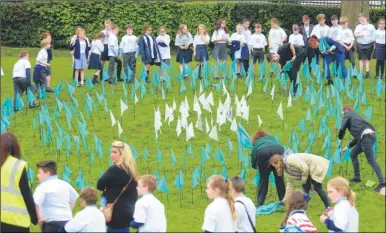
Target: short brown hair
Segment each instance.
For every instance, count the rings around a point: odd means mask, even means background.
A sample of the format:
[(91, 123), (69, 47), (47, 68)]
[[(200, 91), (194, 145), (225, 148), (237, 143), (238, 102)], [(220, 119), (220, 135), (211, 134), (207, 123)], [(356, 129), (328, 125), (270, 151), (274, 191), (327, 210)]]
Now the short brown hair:
[(263, 130), (258, 130), (252, 138), (251, 142), (253, 143), (251, 144), (254, 144), (256, 140), (262, 137), (269, 135), (268, 132), (267, 132)]
[(133, 25), (131, 24), (127, 24), (126, 26), (126, 30), (129, 29), (133, 29)]
[(325, 14), (318, 14), (316, 18), (316, 19), (319, 23), (320, 20), (324, 20), (325, 18)]
[(92, 188), (83, 188), (81, 192), (79, 197), (84, 200), (87, 204), (88, 205), (95, 205), (97, 203), (98, 199), (98, 194), (96, 190)]
[(46, 39), (45, 39), (41, 41), (41, 47), (43, 48), (51, 43)]
[(368, 18), (367, 14), (363, 13), (360, 13), (359, 16), (360, 17)]
[(100, 32), (96, 35), (96, 39), (104, 39), (105, 38), (105, 34), (102, 32)]
[(279, 25), (279, 20), (276, 18), (272, 18), (270, 21), (270, 22), (275, 24), (278, 25)]
[(118, 25), (116, 24), (112, 24), (111, 28), (112, 30), (117, 29), (119, 29)]
[(348, 21), (348, 17), (344, 16), (342, 17), (341, 17), (339, 21), (341, 23), (339, 24), (343, 24), (342, 25), (347, 23)]
[(380, 18), (377, 23), (380, 24), (383, 20), (385, 23), (385, 19), (384, 18)]
[(28, 51), (21, 51), (19, 55), (19, 58), (23, 58), (27, 56), (29, 53)]
[(351, 105), (344, 105), (343, 107), (343, 111), (353, 111), (353, 106)]
[(310, 20), (309, 16), (307, 15), (303, 15), (302, 18), (304, 20)]
[(304, 193), (300, 191), (296, 191), (289, 193), (288, 198), (286, 198), (285, 205), (287, 205), (288, 209), (285, 215), (284, 221), (282, 222), (287, 222), (288, 218), (290, 214), (293, 210), (307, 210), (307, 206), (308, 204), (304, 196)]
[(150, 28), (151, 29), (152, 28), (150, 24), (146, 24), (144, 27), (144, 32), (145, 32)]
[(245, 17), (242, 21), (242, 25), (243, 24), (246, 22), (250, 22), (250, 20), (246, 18)]
[(152, 175), (147, 174), (145, 175), (140, 176), (138, 180), (142, 182), (144, 186), (148, 187), (148, 191), (152, 193), (157, 189), (157, 183), (156, 178)]
[(258, 23), (254, 25), (256, 26), (254, 27), (261, 28), (262, 28), (262, 25)]
[(44, 171), (44, 172), (48, 172), (52, 175), (56, 175), (57, 173), (57, 165), (55, 161), (49, 160), (45, 160), (47, 161), (42, 161), (37, 164), (37, 169), (40, 169)]
[(106, 19), (104, 22), (104, 24), (112, 24), (112, 21), (110, 19)]
[(307, 43), (308, 47), (312, 48), (313, 47), (319, 42), (318, 38), (314, 35), (310, 37)]
[(241, 177), (239, 176), (235, 176), (230, 179), (230, 180), (232, 187), (236, 192), (240, 193), (244, 193), (245, 189), (245, 183)]
[(42, 35), (42, 39), (46, 39), (48, 36), (52, 36), (50, 32), (44, 32)]

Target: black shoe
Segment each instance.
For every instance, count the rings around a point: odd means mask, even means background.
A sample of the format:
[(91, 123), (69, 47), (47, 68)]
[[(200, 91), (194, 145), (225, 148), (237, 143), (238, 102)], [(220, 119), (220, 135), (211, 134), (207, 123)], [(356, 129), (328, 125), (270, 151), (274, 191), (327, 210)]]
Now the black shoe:
[(214, 78), (217, 80), (219, 80), (219, 78), (217, 77)]
[(145, 79), (146, 83), (150, 83), (149, 79), (147, 78)]
[(53, 93), (55, 91), (49, 87), (46, 87), (46, 92)]
[(30, 110), (31, 109), (39, 107), (41, 105), (36, 104), (32, 104), (30, 105), (29, 106)]
[(355, 183), (360, 183), (361, 181), (361, 179), (359, 178), (353, 178), (349, 180), (350, 182)]
[(121, 82), (125, 81), (123, 79), (119, 78), (118, 77), (117, 81)]
[(92, 83), (94, 85), (99, 83), (99, 81), (95, 80), (93, 80)]
[(20, 110), (15, 109), (12, 111), (17, 112)]
[(374, 191), (379, 193), (382, 188), (386, 186), (386, 184), (384, 183), (382, 183), (378, 185), (374, 190)]
[(332, 80), (328, 80), (327, 84), (325, 85), (333, 85), (334, 84)]
[(188, 76), (186, 75), (185, 74), (184, 79), (187, 79)]
[(110, 85), (111, 84), (116, 84), (115, 81), (108, 81)]

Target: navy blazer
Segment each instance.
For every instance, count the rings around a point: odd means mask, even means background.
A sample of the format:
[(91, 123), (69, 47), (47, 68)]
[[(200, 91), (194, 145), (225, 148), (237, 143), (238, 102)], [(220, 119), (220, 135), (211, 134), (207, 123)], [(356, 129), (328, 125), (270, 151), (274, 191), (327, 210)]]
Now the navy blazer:
[[(306, 47), (307, 45), (307, 40), (308, 42), (306, 31), (305, 32), (304, 23), (300, 28), (299, 32), (303, 37), (304, 43)], [(309, 24), (309, 38), (311, 35), (312, 31), (314, 27), (314, 25), (313, 24)]]
[[(78, 39), (77, 38), (74, 45), (70, 45), (70, 50), (74, 50), (74, 58), (76, 59), (80, 59), (80, 53), (81, 55), (80, 48), (80, 40)], [(86, 44), (86, 49), (85, 53), (86, 55), (86, 59), (88, 59), (88, 56), (90, 48), (88, 43), (86, 39), (84, 39)]]
[[(231, 42), (231, 52), (230, 50), (231, 59), (234, 60), (235, 58), (235, 52), (239, 50), (241, 46), (241, 45), (240, 41), (235, 40)], [(241, 49), (241, 60), (249, 60), (249, 49), (247, 45), (248, 44), (244, 44), (244, 45)]]
[(159, 61), (161, 57), (159, 52), (158, 47), (156, 43), (156, 39), (152, 36), (151, 37), (153, 41), (153, 51), (154, 59), (152, 59), (152, 57), (150, 53), (150, 49), (147, 46), (147, 44), (145, 38), (145, 34), (143, 34), (139, 41), (139, 50), (142, 58), (142, 62), (145, 64), (148, 64), (154, 62), (158, 57)]

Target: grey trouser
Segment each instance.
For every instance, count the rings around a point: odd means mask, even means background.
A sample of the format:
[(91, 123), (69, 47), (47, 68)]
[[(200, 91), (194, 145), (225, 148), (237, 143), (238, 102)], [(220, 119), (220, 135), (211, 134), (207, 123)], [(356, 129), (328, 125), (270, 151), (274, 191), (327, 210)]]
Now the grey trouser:
[(16, 97), (17, 93), (19, 93), (21, 97), (23, 93), (27, 91), (28, 87), (30, 88), (31, 88), (32, 93), (34, 94), (36, 93), (36, 89), (35, 86), (28, 86), (26, 78), (19, 77), (15, 77), (14, 79), (13, 77), (14, 91), (14, 108), (16, 105)]
[(128, 68), (127, 67), (129, 66), (131, 71), (132, 71), (131, 77), (128, 77), (128, 80), (130, 80), (135, 76), (136, 68), (136, 58), (135, 56), (136, 52), (131, 52), (127, 53), (124, 53), (123, 56), (123, 63), (124, 71), (126, 74), (127, 76), (128, 72)]
[(122, 61), (116, 57), (114, 56), (109, 56), (109, 67), (108, 71), (109, 77), (109, 81), (114, 81), (114, 77), (115, 63), (117, 63), (117, 79), (119, 80), (121, 75), (122, 63)]

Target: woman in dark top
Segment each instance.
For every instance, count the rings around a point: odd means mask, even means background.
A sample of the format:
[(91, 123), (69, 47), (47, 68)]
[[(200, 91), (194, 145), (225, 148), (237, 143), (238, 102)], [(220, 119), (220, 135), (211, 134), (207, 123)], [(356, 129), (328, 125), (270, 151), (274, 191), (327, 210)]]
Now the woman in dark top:
[[(0, 140), (1, 144), (0, 158), (1, 176), (13, 176), (10, 174), (4, 174), (3, 172), (10, 170), (5, 167), (10, 165), (9, 160), (11, 156), (15, 159), (19, 160), (21, 164), (25, 164), (19, 181), (14, 180), (13, 182), (18, 182), (21, 195), (23, 199), (30, 218), (30, 223), (36, 225), (38, 222), (32, 191), (31, 191), (26, 171), (27, 165), (24, 161), (21, 160), (20, 148), (17, 140), (15, 136), (11, 133), (8, 132), (1, 135)], [(3, 219), (9, 219), (2, 215), (1, 230), (3, 232), (30, 232), (29, 227), (25, 227), (21, 226), (27, 224), (23, 220), (19, 219), (14, 224), (3, 222)], [(11, 208), (15, 203), (1, 203), (2, 209), (6, 205), (10, 205)], [(2, 202), (5, 194), (6, 195), (7, 190), (1, 190)], [(8, 212), (3, 212), (3, 209), (1, 214), (13, 214)]]
[(255, 133), (252, 139), (253, 148), (251, 156), (252, 158), (252, 167), (259, 170), (260, 175), (260, 179), (258, 187), (258, 191), (257, 206), (260, 206), (264, 204), (265, 198), (268, 190), (269, 176), (272, 171), (275, 177), (275, 182), (278, 194), (279, 199), (280, 201), (284, 198), (285, 194), (285, 187), (284, 180), (283, 176), (279, 176), (274, 168), (270, 163), (270, 160), (273, 155), (277, 154), (284, 155), (284, 149), (277, 141), (274, 137), (270, 135), (265, 131), (260, 130)]
[(287, 43), (278, 48), (278, 49), (277, 53), (269, 53), (267, 56), (267, 60), (270, 62), (279, 62), (279, 63), (282, 69), (285, 66), (286, 62), (292, 60), (293, 62), (292, 68), (288, 71), (287, 71), (289, 75), (290, 80), (293, 86), (293, 93), (292, 93), (295, 97), (298, 85), (296, 83), (297, 75), (301, 65), (304, 60), (306, 56), (306, 52), (304, 48), (300, 46)]
[(113, 164), (103, 175), (97, 182), (97, 188), (103, 192), (101, 203), (102, 203), (104, 198), (107, 204), (114, 203), (114, 202), (127, 183), (130, 182), (127, 188), (119, 198), (114, 207), (111, 221), (107, 225), (107, 232), (129, 232), (130, 223), (133, 219), (134, 210), (137, 199), (137, 190), (136, 192), (138, 174), (135, 161), (131, 149), (129, 145), (120, 141), (117, 141), (112, 143), (111, 156)]

